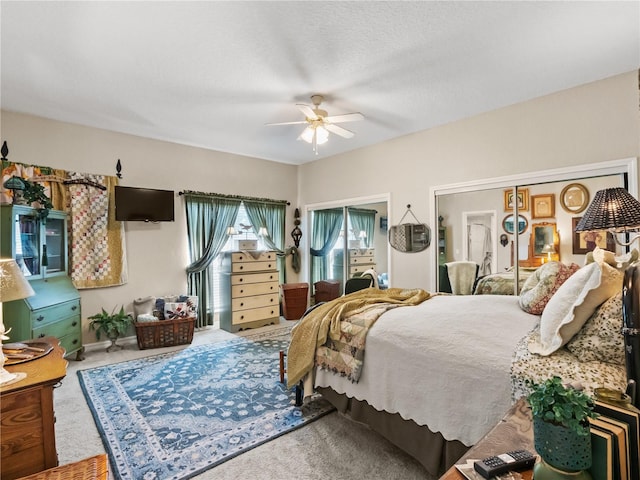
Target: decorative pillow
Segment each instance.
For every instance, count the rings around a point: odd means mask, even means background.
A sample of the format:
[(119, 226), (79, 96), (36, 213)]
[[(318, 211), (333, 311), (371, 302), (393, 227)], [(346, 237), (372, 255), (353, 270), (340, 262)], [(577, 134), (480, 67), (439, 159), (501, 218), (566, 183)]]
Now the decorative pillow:
[(164, 307), (164, 320), (171, 320), (180, 318), (184, 318), (188, 317), (188, 307), (186, 302), (165, 302)]
[(198, 296), (192, 296), (182, 295), (178, 297), (178, 302), (186, 302), (187, 308), (188, 316), (196, 318), (198, 310)]
[(134, 318), (137, 320), (139, 316), (144, 315), (153, 315), (153, 312), (155, 304), (155, 297), (149, 296), (142, 298), (134, 299), (133, 304)]
[(623, 274), (606, 263), (593, 263), (580, 269), (563, 283), (547, 304), (542, 314), (540, 324), (540, 340), (529, 344), (529, 351), (542, 355), (549, 355), (567, 343), (581, 328), (598, 307), (622, 289)]
[(525, 282), (521, 290), (519, 301), (520, 306), (522, 310), (528, 313), (538, 315), (542, 314), (545, 307), (553, 295), (564, 282), (579, 269), (579, 265), (573, 264), (567, 266), (560, 262), (555, 261), (546, 263), (539, 267)]
[(624, 338), (621, 331), (622, 323), (622, 292), (620, 292), (603, 303), (588, 320), (583, 327), (567, 344), (567, 349), (577, 357), (580, 362), (598, 361), (625, 366), (624, 347)]

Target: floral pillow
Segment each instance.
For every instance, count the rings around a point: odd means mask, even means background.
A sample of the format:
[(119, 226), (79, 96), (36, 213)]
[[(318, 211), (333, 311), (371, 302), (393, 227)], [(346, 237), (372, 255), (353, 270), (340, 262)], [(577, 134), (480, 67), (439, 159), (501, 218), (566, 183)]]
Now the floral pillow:
[(620, 291), (622, 287), (623, 276), (621, 272), (607, 264), (592, 263), (580, 269), (566, 281), (560, 287), (549, 301), (543, 312), (540, 322), (540, 340), (529, 344), (529, 352), (543, 355), (549, 355), (567, 343), (582, 327), (600, 305)]
[(585, 324), (581, 330), (567, 343), (567, 349), (577, 357), (580, 362), (597, 361), (620, 365), (625, 365), (624, 350), (624, 338), (621, 331), (622, 323), (622, 292), (619, 292), (601, 305)]
[(519, 299), (520, 306), (525, 312), (537, 315), (541, 315), (545, 307), (553, 295), (564, 282), (579, 269), (579, 265), (573, 264), (568, 266), (560, 262), (548, 262), (540, 267), (527, 279), (522, 288)]

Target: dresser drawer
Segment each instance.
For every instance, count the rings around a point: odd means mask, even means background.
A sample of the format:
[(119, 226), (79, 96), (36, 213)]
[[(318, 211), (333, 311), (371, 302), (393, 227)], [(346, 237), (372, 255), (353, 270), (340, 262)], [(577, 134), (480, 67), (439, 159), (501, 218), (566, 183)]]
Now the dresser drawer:
[(232, 310), (235, 311), (245, 310), (254, 308), (265, 307), (276, 305), (279, 305), (279, 296), (276, 292), (275, 294), (265, 295), (257, 295), (248, 297), (234, 298), (232, 301)]
[(31, 323), (33, 329), (40, 327), (49, 323), (55, 322), (63, 318), (69, 317), (80, 314), (80, 301), (79, 299), (35, 310), (30, 313)]
[(256, 295), (263, 295), (273, 293), (278, 293), (279, 287), (277, 282), (272, 281), (270, 282), (249, 284), (245, 285), (240, 285), (232, 286), (231, 290), (232, 298), (245, 297)]
[(231, 285), (240, 285), (254, 283), (259, 283), (279, 280), (278, 271), (272, 272), (257, 273), (243, 274), (236, 274), (231, 276)]
[(277, 268), (276, 261), (274, 260), (272, 261), (258, 261), (252, 262), (232, 263), (231, 268), (232, 273), (252, 272), (261, 271), (275, 270)]
[(375, 249), (349, 249), (348, 254), (349, 252), (349, 257), (360, 256), (374, 256), (375, 254)]
[(372, 256), (358, 256), (354, 257), (350, 257), (350, 265), (363, 264), (373, 264), (374, 262), (374, 257)]
[(70, 334), (74, 334), (80, 331), (80, 315), (75, 315), (52, 323), (48, 323), (41, 326), (37, 325), (33, 330), (33, 338), (40, 338), (48, 336), (52, 336), (60, 339), (65, 336)]
[(357, 273), (362, 273), (367, 270), (375, 267), (375, 264), (366, 264), (368, 265), (364, 265), (350, 266), (349, 271), (350, 275), (353, 275)]
[(80, 331), (77, 331), (72, 334), (67, 335), (60, 338), (59, 339), (61, 347), (65, 350), (65, 355), (76, 351), (82, 347), (82, 335)]
[(256, 258), (252, 255), (242, 252), (235, 252), (231, 254), (231, 259), (233, 263), (245, 262), (248, 263), (256, 262), (273, 261), (276, 259), (276, 253), (272, 251), (267, 251), (259, 253), (261, 254)]
[(279, 318), (279, 304), (271, 307), (265, 307), (242, 311), (234, 312), (232, 314), (232, 324), (238, 324), (262, 320), (270, 318)]

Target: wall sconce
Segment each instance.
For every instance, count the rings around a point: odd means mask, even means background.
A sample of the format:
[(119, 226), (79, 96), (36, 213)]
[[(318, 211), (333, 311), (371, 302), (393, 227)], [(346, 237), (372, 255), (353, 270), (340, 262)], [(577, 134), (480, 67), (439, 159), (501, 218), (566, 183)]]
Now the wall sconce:
[(296, 248), (300, 247), (299, 246), (302, 235), (302, 232), (299, 227), (300, 223), (301, 223), (299, 218), (300, 216), (299, 210), (300, 209), (296, 208), (294, 214), (294, 218), (295, 218), (294, 222), (295, 228), (292, 230), (291, 235), (294, 241)]

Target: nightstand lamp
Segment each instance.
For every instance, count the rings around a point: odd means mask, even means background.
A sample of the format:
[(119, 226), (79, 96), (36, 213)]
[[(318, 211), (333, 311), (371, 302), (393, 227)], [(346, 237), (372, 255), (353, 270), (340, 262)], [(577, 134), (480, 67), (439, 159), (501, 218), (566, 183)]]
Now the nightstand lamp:
[[(640, 231), (640, 203), (622, 187), (604, 189), (597, 192), (591, 204), (576, 227), (575, 232), (607, 230), (612, 233), (617, 245), (628, 246), (640, 238), (640, 234), (625, 242), (618, 240), (618, 234), (625, 234)], [(640, 262), (636, 262), (626, 267), (623, 284), (623, 322), (622, 331), (624, 336), (627, 377), (627, 393), (631, 398), (631, 403), (640, 408)]]
[(551, 262), (552, 260), (552, 254), (556, 253), (554, 246), (551, 244), (545, 244), (542, 250), (542, 253), (546, 253), (547, 255), (547, 263)]
[[(29, 283), (25, 278), (15, 260), (11, 259), (0, 259), (0, 343), (5, 340), (9, 340), (3, 321), (3, 314), (2, 303), (15, 300), (23, 299), (36, 294)], [(19, 375), (9, 372), (4, 369), (5, 358), (4, 353), (0, 351), (0, 385), (4, 384), (13, 380)]]

